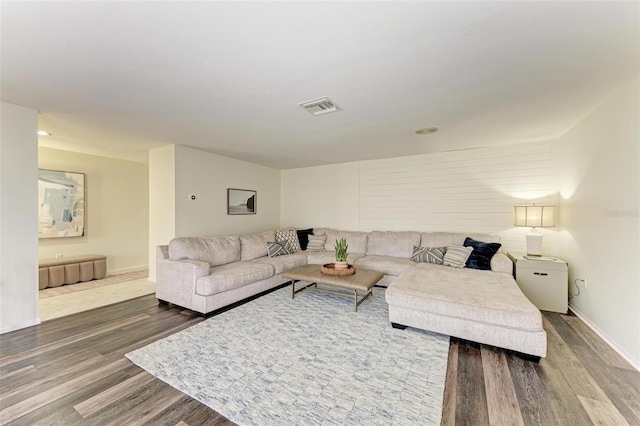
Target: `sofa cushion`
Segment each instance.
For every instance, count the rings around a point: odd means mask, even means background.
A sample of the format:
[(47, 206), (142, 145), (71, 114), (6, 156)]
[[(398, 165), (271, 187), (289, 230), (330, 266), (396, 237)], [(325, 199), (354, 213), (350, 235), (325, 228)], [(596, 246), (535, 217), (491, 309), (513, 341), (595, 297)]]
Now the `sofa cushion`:
[(284, 243), (286, 247), (288, 252), (291, 254), (301, 251), (300, 245), (296, 231), (292, 229), (287, 230), (280, 230), (275, 232), (275, 239), (277, 242)]
[(364, 232), (341, 231), (326, 228), (324, 231), (327, 238), (325, 245), (325, 250), (330, 251), (335, 251), (335, 243), (337, 239), (345, 238), (349, 247), (349, 253), (353, 253), (366, 254), (368, 233)]
[(292, 254), (275, 257), (265, 257), (252, 260), (252, 262), (257, 263), (270, 265), (275, 269), (275, 274), (279, 274), (281, 273), (297, 267), (302, 266), (307, 264), (307, 259), (305, 255), (300, 253), (295, 253), (297, 254)]
[(417, 264), (409, 259), (397, 258), (399, 257), (368, 255), (367, 256), (360, 258), (355, 261), (355, 266), (373, 270), (388, 275), (397, 276), (406, 270), (415, 266)]
[(270, 241), (275, 241), (275, 231), (267, 231), (259, 234), (244, 235), (240, 236), (241, 250), (241, 259), (242, 261), (255, 259), (261, 257), (267, 256), (267, 250), (266, 243)]
[(408, 259), (412, 256), (413, 247), (419, 245), (421, 238), (420, 233), (416, 232), (388, 232), (374, 231), (368, 234), (366, 255), (389, 256)]
[(303, 250), (303, 251), (307, 249), (308, 241), (309, 241), (308, 237), (313, 234), (313, 230), (311, 227), (310, 229), (300, 230), (302, 229), (296, 230), (301, 250)]
[(491, 258), (497, 253), (501, 246), (501, 243), (487, 243), (475, 240), (471, 238), (467, 237), (464, 242), (464, 246), (474, 248), (466, 263), (467, 268), (483, 270), (491, 270)]
[(386, 291), (386, 300), (389, 304), (427, 312), (523, 330), (536, 331), (542, 330), (542, 320), (540, 312), (522, 293), (512, 276), (496, 272), (468, 269), (455, 269), (433, 264), (421, 263), (401, 274)]
[(443, 265), (452, 267), (457, 268), (464, 268), (469, 257), (474, 248), (468, 247), (453, 245), (452, 246), (448, 246), (443, 260)]
[(446, 251), (446, 247), (416, 247), (414, 246), (412, 255), (411, 256), (411, 260), (418, 263), (424, 263), (443, 264), (444, 258)]
[(271, 258), (291, 254), (285, 242), (267, 242), (266, 244), (268, 256)]
[[(335, 262), (335, 251), (329, 251), (315, 252), (306, 250), (307, 262), (309, 264), (317, 264), (322, 265)], [(348, 253), (347, 261), (349, 264), (353, 264), (360, 258), (364, 257), (364, 254), (352, 253)]]
[(309, 251), (320, 252), (325, 251), (326, 235), (308, 235), (308, 244), (305, 251)]
[(500, 243), (501, 241), (499, 235), (487, 234), (457, 233), (444, 232), (421, 233), (421, 246), (428, 247), (444, 247), (454, 245), (464, 245), (465, 238), (469, 237), (475, 240), (490, 243)]
[(258, 281), (272, 277), (274, 274), (274, 267), (270, 265), (266, 264), (242, 261), (211, 268), (211, 273), (207, 276), (199, 278), (196, 283), (196, 293), (200, 295), (206, 296), (215, 294), (230, 290)]
[(180, 237), (172, 239), (169, 244), (169, 260), (175, 260), (186, 259), (199, 260), (207, 262), (213, 267), (239, 261), (241, 252), (240, 240), (238, 236), (230, 236), (226, 237)]

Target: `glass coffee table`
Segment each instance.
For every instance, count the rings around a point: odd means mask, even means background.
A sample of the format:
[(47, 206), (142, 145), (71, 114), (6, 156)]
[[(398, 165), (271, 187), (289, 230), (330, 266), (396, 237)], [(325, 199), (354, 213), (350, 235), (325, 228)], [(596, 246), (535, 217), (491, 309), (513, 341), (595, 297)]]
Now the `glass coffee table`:
[[(383, 278), (383, 274), (378, 272), (369, 270), (362, 268), (356, 268), (356, 272), (351, 275), (342, 276), (326, 275), (321, 272), (321, 265), (312, 265), (311, 264), (292, 269), (282, 274), (283, 278), (291, 279), (292, 285), (292, 300), (299, 291), (309, 290), (332, 294), (342, 296), (353, 297), (354, 303), (354, 310), (357, 312), (358, 307), (363, 301), (372, 296), (372, 289), (375, 284)], [(321, 284), (346, 290), (348, 291), (340, 291), (322, 288), (318, 288), (317, 284)], [(297, 289), (296, 290), (295, 285), (297, 281), (304, 281), (312, 283)], [(359, 291), (365, 295), (359, 297)]]

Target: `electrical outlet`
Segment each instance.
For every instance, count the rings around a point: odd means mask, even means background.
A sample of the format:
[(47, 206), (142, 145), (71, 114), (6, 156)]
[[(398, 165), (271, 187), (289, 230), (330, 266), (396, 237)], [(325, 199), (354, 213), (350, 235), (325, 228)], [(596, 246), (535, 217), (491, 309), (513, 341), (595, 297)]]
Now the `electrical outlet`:
[(63, 254), (61, 253), (57, 253), (55, 256), (55, 258), (62, 258), (63, 256)]
[(587, 288), (587, 278), (585, 277), (580, 277), (575, 279), (576, 283), (577, 284), (581, 282), (586, 290)]

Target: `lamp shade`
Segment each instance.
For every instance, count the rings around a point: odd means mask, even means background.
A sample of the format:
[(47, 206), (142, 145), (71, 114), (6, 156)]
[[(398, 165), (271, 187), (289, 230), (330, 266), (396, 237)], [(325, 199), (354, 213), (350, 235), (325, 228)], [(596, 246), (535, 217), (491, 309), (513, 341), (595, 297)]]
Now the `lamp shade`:
[(522, 226), (535, 228), (538, 227), (555, 227), (555, 206), (533, 206), (514, 206), (515, 210), (515, 226)]

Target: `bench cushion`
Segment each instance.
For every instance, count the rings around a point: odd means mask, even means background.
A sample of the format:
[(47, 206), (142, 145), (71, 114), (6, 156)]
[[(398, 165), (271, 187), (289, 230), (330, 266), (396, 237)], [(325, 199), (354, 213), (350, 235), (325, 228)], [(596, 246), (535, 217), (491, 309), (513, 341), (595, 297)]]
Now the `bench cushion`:
[(526, 298), (510, 275), (488, 271), (452, 268), (435, 264), (421, 263), (399, 276), (387, 290), (386, 299), (389, 304), (401, 306), (419, 311), (423, 311), (521, 330), (532, 331), (543, 331), (541, 314), (537, 308)]
[(53, 266), (69, 264), (76, 263), (80, 263), (99, 260), (107, 260), (105, 255), (90, 254), (88, 255), (83, 255), (64, 257), (52, 259), (45, 259), (39, 260), (39, 267), (41, 268)]

